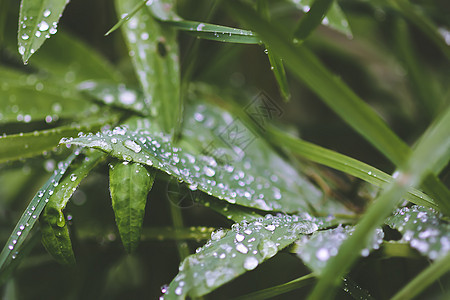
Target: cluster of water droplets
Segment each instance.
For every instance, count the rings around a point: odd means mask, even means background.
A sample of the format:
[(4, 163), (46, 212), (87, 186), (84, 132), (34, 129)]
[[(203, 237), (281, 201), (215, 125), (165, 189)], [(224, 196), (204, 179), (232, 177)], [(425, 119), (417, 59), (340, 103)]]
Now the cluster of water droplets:
[(273, 182), (274, 178), (263, 176), (266, 174), (257, 174), (252, 168), (251, 162), (236, 166), (226, 164), (221, 166), (213, 157), (204, 155), (193, 155), (171, 145), (169, 136), (152, 134), (146, 131), (132, 131), (125, 127), (118, 127), (100, 133), (87, 135), (81, 134), (79, 138), (62, 139), (60, 143), (72, 143), (90, 147), (99, 148), (118, 158), (152, 166), (164, 171), (168, 174), (174, 176), (180, 181), (186, 183), (192, 191), (198, 189), (209, 194), (232, 203), (240, 204), (265, 210), (276, 210), (282, 208), (283, 191)]
[(190, 293), (197, 295), (204, 294), (246, 272), (254, 269), (265, 260), (271, 258), (281, 249), (292, 243), (302, 234), (309, 234), (317, 230), (318, 226), (313, 222), (302, 220), (298, 216), (280, 215), (274, 216), (269, 214), (251, 222), (245, 221), (233, 224), (231, 230), (219, 229), (211, 233), (211, 239), (202, 247), (197, 249), (196, 254), (190, 256), (184, 260), (180, 266), (179, 273), (170, 285), (165, 291), (180, 296)]
[[(304, 236), (296, 242), (297, 247), (297, 254), (303, 261), (307, 265), (314, 271), (320, 274), (320, 273), (326, 265), (327, 261), (338, 254), (340, 246), (355, 230), (353, 226), (342, 227), (344, 226), (339, 226), (333, 229), (315, 232), (312, 236)], [(379, 249), (384, 237), (384, 233), (381, 228), (377, 228), (368, 241), (364, 249), (360, 252), (361, 256), (369, 256), (371, 249)]]
[[(29, 46), (29, 42), (32, 41), (34, 44), (34, 39), (45, 38), (49, 38), (57, 32), (57, 21), (59, 18), (59, 16), (52, 16), (52, 12), (48, 9), (45, 9), (42, 13), (42, 15), (37, 17), (33, 16), (24, 16), (21, 20), (19, 26), (20, 26), (19, 31), (21, 34), (19, 37), (19, 48), (18, 50), (21, 55), (24, 55), (26, 50)], [(31, 48), (29, 53), (33, 54), (39, 46), (37, 48)], [(38, 22), (36, 25), (36, 18), (38, 18)], [(33, 47), (34, 45), (30, 45)]]
[(442, 214), (431, 208), (415, 205), (410, 208), (406, 207), (397, 210), (394, 215), (387, 219), (386, 224), (399, 231), (403, 234), (401, 241), (409, 243), (411, 247), (419, 251), (422, 255), (426, 255), (433, 260), (440, 258), (447, 254), (450, 250), (450, 225), (442, 220)]

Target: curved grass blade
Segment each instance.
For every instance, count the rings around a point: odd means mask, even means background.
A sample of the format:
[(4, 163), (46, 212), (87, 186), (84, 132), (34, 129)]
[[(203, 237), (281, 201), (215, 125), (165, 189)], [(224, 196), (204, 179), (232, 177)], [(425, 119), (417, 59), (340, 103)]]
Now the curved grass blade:
[[(342, 33), (351, 38), (352, 37), (352, 33), (345, 15), (342, 11), (337, 1), (333, 1), (333, 3), (328, 4), (324, 3), (330, 0), (321, 1), (313, 0), (302, 0), (300, 1), (292, 1), (299, 9), (304, 11), (307, 16), (312, 9), (313, 11), (314, 5), (322, 11), (326, 11), (326, 15), (323, 19), (321, 18), (320, 20), (322, 24)], [(315, 24), (320, 16), (316, 15), (314, 19), (307, 22), (312, 26), (307, 26), (310, 30), (320, 24)], [(316, 4), (316, 2), (322, 2), (319, 7), (319, 3)], [(330, 7), (326, 8), (325, 5), (330, 5)], [(315, 22), (309, 23), (311, 21)], [(305, 35), (308, 36), (308, 33)]]
[(48, 202), (40, 218), (40, 226), (42, 234), (42, 242), (44, 246), (57, 262), (63, 265), (71, 265), (75, 263), (75, 257), (73, 253), (72, 246), (65, 217), (63, 212), (69, 200), (82, 180), (86, 177), (91, 170), (107, 157), (102, 151), (88, 151), (82, 158), (74, 160), (67, 171), (65, 176), (56, 188), (54, 192), (50, 197)]
[(199, 38), (211, 40), (216, 41), (233, 43), (252, 44), (260, 44), (261, 42), (260, 38), (256, 34), (251, 31), (236, 28), (193, 21), (184, 21), (164, 21), (164, 23), (176, 29), (184, 31), (189, 34)]
[(119, 28), (125, 23), (129, 21), (136, 13), (146, 5), (149, 0), (145, 0), (135, 5), (135, 7), (128, 13), (123, 13), (119, 21), (110, 29), (105, 33), (105, 36), (107, 36), (118, 29)]
[[(320, 277), (329, 259), (337, 254), (340, 246), (350, 236), (351, 236), (355, 229), (353, 226), (341, 227), (322, 231), (318, 231), (309, 236), (303, 236), (297, 241), (295, 243), (296, 255), (318, 276)], [(364, 249), (359, 252), (360, 256), (368, 256), (371, 250), (379, 248), (384, 236), (382, 229), (378, 228), (366, 238)]]
[(48, 130), (36, 131), (28, 133), (9, 135), (2, 137), (0, 135), (0, 163), (22, 159), (31, 157), (43, 154), (43, 152), (55, 150), (61, 138), (65, 136), (76, 135), (81, 131), (88, 131), (101, 128), (105, 123), (97, 118), (95, 122), (80, 124), (72, 124), (67, 126), (63, 126)]
[(312, 5), (310, 9), (300, 20), (295, 30), (293, 35), (296, 40), (300, 41), (304, 41), (321, 23), (334, 1), (332, 0), (315, 0)]
[(50, 197), (53, 193), (61, 178), (65, 173), (69, 166), (78, 154), (78, 152), (74, 152), (64, 161), (59, 163), (58, 167), (59, 167), (33, 198), (18, 222), (12, 233), (0, 254), (0, 271), (1, 271), (13, 264), (15, 259), (20, 253), (21, 248), (24, 241), (33, 227), (42, 211), (45, 207)]
[[(295, 76), (307, 84), (327, 105), (356, 131), (368, 141), (398, 167), (404, 166), (406, 159), (411, 154), (411, 150), (406, 143), (399, 138), (375, 112), (372, 108), (361, 99), (345, 84), (337, 77), (332, 74), (318, 59), (313, 53), (304, 47), (296, 47), (286, 35), (284, 31), (263, 20), (248, 6), (239, 2), (233, 2), (229, 6), (235, 16), (252, 27), (256, 28), (261, 37), (286, 63)], [(426, 182), (425, 191), (433, 190), (438, 180), (435, 175), (430, 184)], [(439, 198), (434, 199), (439, 203), (448, 201), (443, 194)], [(443, 209), (447, 205), (441, 205)]]
[(418, 206), (414, 206), (410, 208), (405, 207), (398, 210), (384, 222), (392, 228), (399, 230), (398, 231), (403, 235), (400, 242), (404, 242), (409, 243), (412, 248), (414, 248), (423, 255), (426, 255), (429, 259), (434, 260), (442, 258), (448, 253), (450, 252), (450, 225), (442, 220), (442, 214), (439, 213), (432, 209)]
[(450, 136), (447, 129), (450, 128), (450, 109), (447, 109), (441, 118), (435, 121), (422, 136), (414, 151), (403, 169), (400, 169), (399, 175), (394, 183), (388, 188), (382, 192), (369, 208), (358, 224), (352, 236), (345, 241), (340, 248), (338, 255), (330, 259), (318, 283), (309, 298), (312, 299), (326, 299), (331, 298), (339, 279), (350, 267), (357, 257), (368, 234), (384, 221), (384, 220), (398, 203), (402, 195), (407, 191), (408, 187), (418, 185), (423, 179), (429, 171), (434, 169), (436, 162), (442, 160), (447, 161), (450, 157)]
[(244, 273), (252, 270), (303, 235), (312, 233), (318, 229), (318, 225), (312, 222), (302, 220), (295, 216), (294, 217), (283, 215), (277, 216), (268, 215), (253, 222), (243, 222), (234, 224), (229, 231), (219, 229), (211, 234), (211, 239), (193, 255), (186, 258), (180, 266), (180, 271), (170, 284), (163, 299), (178, 299), (187, 295), (194, 297), (205, 295), (220, 286)]
[(274, 75), (279, 87), (280, 93), (284, 101), (288, 102), (291, 96), (291, 95), (287, 79), (285, 70), (282, 59), (280, 58), (276, 55), (267, 47), (266, 48), (266, 52), (268, 56), (271, 67), (271, 69)]
[[(148, 9), (143, 9), (136, 13), (125, 26), (121, 28), (125, 36), (132, 60), (139, 80), (142, 86), (145, 97), (145, 105), (144, 109), (155, 118), (163, 130), (167, 133), (172, 133), (179, 123), (181, 116), (179, 65), (178, 46), (176, 38), (176, 32), (167, 25), (159, 22), (155, 19)], [(119, 14), (125, 13), (133, 8), (140, 0), (135, 0), (131, 1), (117, 0), (116, 5)]]
[(65, 7), (70, 0), (42, 0), (38, 1), (34, 0), (22, 0), (21, 3), (19, 20), (18, 41), (18, 50), (22, 57), (24, 63), (27, 63), (32, 54), (34, 54), (49, 37), (57, 32), (57, 25)]
[[(369, 165), (339, 153), (302, 140), (298, 138), (291, 136), (276, 129), (271, 128), (268, 130), (270, 138), (274, 144), (282, 145), (294, 153), (314, 162), (319, 163), (331, 168), (341, 171), (375, 185), (379, 187), (385, 187), (394, 181), (393, 177)], [(407, 200), (419, 205), (423, 205), (435, 208), (438, 207), (431, 197), (416, 189), (410, 188), (407, 194), (404, 196)]]
[(115, 214), (116, 224), (117, 224), (123, 245), (128, 254), (135, 251), (139, 243), (141, 236), (142, 227), (147, 199), (147, 193), (151, 190), (155, 177), (156, 170), (149, 170), (141, 164), (129, 162), (115, 162), (110, 165), (110, 189), (112, 201), (112, 206)]
[[(212, 156), (198, 155), (192, 154), (170, 144), (168, 136), (162, 135), (158, 136), (145, 131), (129, 131), (122, 127), (118, 127), (111, 131), (106, 131), (92, 135), (83, 136), (73, 139), (62, 139), (60, 143), (73, 144), (100, 149), (117, 158), (143, 164), (157, 168), (178, 179), (188, 184), (192, 190), (198, 189), (209, 194), (232, 203), (264, 210), (305, 211), (309, 211), (309, 206), (306, 200), (299, 197), (297, 192), (282, 187), (288, 183), (277, 177), (277, 182), (272, 182), (270, 178), (274, 175), (270, 170), (264, 169), (265, 171), (251, 169), (251, 162), (242, 166), (234, 166), (227, 164), (220, 164)], [(310, 193), (313, 191), (306, 190), (305, 192)]]

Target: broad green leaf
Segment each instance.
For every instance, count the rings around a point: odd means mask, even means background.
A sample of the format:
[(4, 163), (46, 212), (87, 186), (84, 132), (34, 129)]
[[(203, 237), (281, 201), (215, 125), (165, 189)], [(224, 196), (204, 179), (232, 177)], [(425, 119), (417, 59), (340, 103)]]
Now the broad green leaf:
[(295, 241), (302, 235), (312, 233), (319, 228), (315, 223), (303, 220), (295, 216), (281, 215), (277, 216), (267, 215), (251, 222), (244, 221), (233, 225), (231, 230), (219, 229), (211, 234), (211, 239), (202, 247), (196, 251), (197, 253), (186, 258), (180, 266), (180, 271), (170, 284), (164, 296), (165, 299), (179, 299), (187, 296), (194, 297), (205, 295), (220, 286), (246, 272), (255, 269), (259, 264), (272, 257), (279, 251)]
[(254, 33), (252, 31), (218, 25), (210, 24), (201, 22), (191, 21), (186, 21), (164, 21), (165, 24), (169, 25), (174, 28), (184, 31), (189, 34), (195, 36), (199, 38), (223, 42), (235, 43), (252, 44), (260, 44), (261, 42), (260, 38)]
[(153, 184), (155, 177), (155, 170), (150, 171), (145, 167), (139, 163), (125, 162), (115, 162), (110, 165), (110, 189), (112, 201), (112, 205), (115, 215), (116, 223), (118, 227), (122, 242), (126, 251), (130, 253), (134, 252), (139, 244), (147, 199), (147, 195)]
[(270, 169), (256, 170), (252, 168), (251, 162), (236, 166), (228, 164), (222, 164), (210, 156), (192, 154), (180, 148), (174, 147), (170, 144), (168, 135), (153, 135), (145, 131), (129, 131), (123, 127), (118, 127), (111, 131), (105, 131), (101, 133), (85, 135), (78, 138), (62, 139), (60, 143), (73, 144), (100, 149), (117, 158), (152, 166), (163, 171), (179, 180), (187, 183), (192, 190), (198, 189), (211, 195), (229, 202), (265, 210), (281, 210), (289, 212), (309, 210), (307, 202), (294, 191), (284, 189), (287, 183), (277, 177), (277, 181), (273, 179), (275, 175)]
[(76, 135), (81, 131), (89, 131), (101, 128), (105, 123), (105, 121), (110, 121), (112, 120), (105, 119), (97, 120), (79, 124), (75, 123), (67, 126), (63, 126), (48, 130), (37, 131), (26, 133), (17, 134), (0, 137), (0, 163), (31, 157), (43, 154), (45, 152), (54, 150), (58, 145), (58, 143), (63, 136)]
[[(229, 6), (234, 15), (243, 22), (255, 28), (265, 43), (283, 59), (290, 70), (322, 99), (331, 109), (397, 166), (403, 167), (412, 150), (399, 138), (375, 112), (372, 108), (361, 99), (343, 82), (326, 68), (313, 53), (304, 47), (296, 47), (284, 31), (260, 18), (250, 7), (239, 2), (232, 2)], [(424, 187), (425, 191), (431, 191), (438, 185), (436, 176), (432, 174), (431, 182), (427, 181)], [(435, 199), (439, 203), (447, 201), (444, 194)], [(446, 208), (445, 204), (440, 207)], [(432, 173), (436, 171), (431, 169)]]
[(133, 111), (134, 112), (140, 114), (148, 115), (148, 111), (144, 110), (144, 96), (140, 90), (127, 88), (124, 84), (117, 84), (108, 82), (94, 81), (84, 81), (78, 85), (78, 89), (88, 95), (91, 96), (105, 104)]
[[(312, 161), (327, 166), (354, 176), (379, 187), (387, 187), (388, 184), (394, 181), (393, 177), (369, 165), (357, 160), (336, 152), (302, 140), (273, 128), (268, 129), (270, 140), (271, 138), (274, 144), (280, 144), (294, 153)], [(404, 196), (407, 200), (420, 205), (424, 205), (437, 208), (435, 201), (426, 194), (414, 188), (410, 188), (407, 194)]]
[(20, 252), (24, 241), (30, 232), (48, 201), (50, 197), (54, 192), (61, 178), (65, 173), (68, 167), (77, 155), (77, 153), (73, 153), (64, 161), (59, 164), (59, 167), (32, 199), (17, 224), (0, 254), (0, 271), (4, 270), (14, 263), (14, 259), (21, 254)]
[(402, 233), (402, 237), (400, 241), (409, 243), (411, 247), (415, 249), (432, 260), (440, 259), (450, 252), (450, 225), (442, 219), (442, 214), (432, 209), (419, 206), (413, 206), (410, 208), (406, 207), (399, 209), (390, 217), (385, 222), (386, 224)]
[[(342, 11), (337, 1), (333, 1), (333, 2), (327, 11), (326, 16), (321, 21), (322, 24), (340, 32), (350, 37), (353, 36), (346, 17)], [(315, 2), (328, 2), (329, 0), (324, 1), (316, 0), (303, 0), (297, 1), (291, 0), (299, 9), (304, 11), (307, 15), (314, 6)]]
[[(313, 272), (319, 276), (321, 275), (328, 261), (331, 257), (336, 256), (342, 243), (354, 232), (355, 228), (352, 226), (342, 227), (340, 226), (336, 228), (322, 231), (318, 231), (309, 236), (302, 236), (299, 240), (295, 242), (296, 245), (295, 250), (297, 254), (302, 260)], [(365, 241), (364, 248), (358, 253), (362, 256), (368, 256), (371, 250), (379, 248), (384, 236), (382, 229), (378, 228)]]
[(22, 57), (24, 63), (27, 63), (32, 54), (34, 54), (49, 37), (57, 32), (57, 25), (65, 7), (69, 0), (42, 0), (38, 1), (34, 0), (21, 0), (18, 36), (18, 50)]
[[(149, 9), (142, 9), (133, 16), (126, 25), (122, 28), (138, 78), (142, 86), (145, 97), (145, 105), (144, 110), (155, 118), (157, 122), (166, 133), (172, 133), (177, 126), (181, 116), (179, 65), (178, 47), (176, 39), (176, 31), (167, 25), (161, 23), (154, 18)], [(134, 6), (140, 2), (139, 0), (126, 1), (124, 0), (116, 0), (117, 11), (119, 15), (129, 12)]]
[(50, 254), (55, 258), (58, 263), (65, 265), (70, 265), (75, 263), (75, 258), (73, 253), (72, 246), (65, 217), (63, 211), (71, 197), (80, 183), (88, 174), (93, 168), (107, 157), (102, 151), (89, 151), (84, 155), (73, 162), (67, 171), (67, 175), (62, 180), (55, 189), (53, 194), (51, 195), (45, 208), (40, 218), (40, 226), (42, 234), (42, 243)]
[(406, 193), (408, 187), (418, 185), (430, 171), (435, 169), (437, 162), (444, 161), (448, 161), (450, 157), (450, 136), (447, 129), (450, 128), (450, 107), (433, 123), (421, 137), (414, 150), (404, 167), (400, 169), (395, 181), (390, 187), (383, 191), (368, 209), (357, 225), (353, 235), (346, 240), (340, 248), (339, 254), (329, 260), (321, 278), (309, 298), (312, 299), (322, 299), (331, 298), (339, 279), (347, 271), (357, 258), (357, 254), (363, 247), (363, 243), (370, 232), (380, 225), (398, 203), (402, 195)]

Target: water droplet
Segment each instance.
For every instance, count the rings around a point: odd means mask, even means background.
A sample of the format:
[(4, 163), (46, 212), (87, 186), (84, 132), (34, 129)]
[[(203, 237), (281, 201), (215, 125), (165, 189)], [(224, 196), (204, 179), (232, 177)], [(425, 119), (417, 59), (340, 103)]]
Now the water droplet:
[(120, 92), (119, 98), (120, 102), (124, 104), (125, 105), (129, 105), (133, 104), (136, 100), (136, 95), (134, 92), (126, 90), (121, 93)]
[(245, 236), (241, 234), (237, 233), (239, 234), (236, 234), (235, 238), (237, 242), (242, 242), (245, 238)]
[(43, 16), (46, 17), (50, 16), (51, 12), (51, 11), (47, 9), (43, 12)]
[(28, 40), (29, 39), (29, 35), (25, 33), (20, 37), (24, 40)]
[(70, 177), (70, 179), (73, 183), (77, 178), (77, 176), (75, 174), (71, 174)]
[(211, 177), (215, 175), (215, 171), (212, 168), (205, 166), (203, 169), (205, 173), (206, 176)]
[(123, 143), (125, 147), (137, 153), (141, 152), (142, 148), (135, 142), (131, 140), (125, 140)]
[(241, 253), (246, 254), (248, 253), (248, 249), (244, 244), (240, 243), (236, 245), (236, 250)]
[(246, 258), (243, 265), (246, 270), (251, 270), (255, 269), (258, 265), (259, 264), (258, 260), (255, 257), (251, 256)]
[(41, 31), (45, 31), (49, 29), (49, 26), (47, 22), (43, 21), (42, 21), (37, 25), (40, 32)]
[(330, 254), (328, 250), (329, 249), (324, 248), (320, 248), (316, 253), (316, 257), (321, 261), (326, 261), (330, 258)]
[(274, 231), (276, 228), (276, 226), (272, 224), (270, 224), (268, 225), (264, 228), (270, 231)]
[(24, 55), (25, 51), (25, 47), (23, 46), (21, 46), (18, 48), (19, 54)]
[(205, 24), (204, 23), (200, 23), (196, 28), (197, 31), (202, 31), (205, 26)]
[(226, 234), (226, 233), (223, 229), (219, 229), (211, 233), (211, 240), (218, 240), (225, 236)]

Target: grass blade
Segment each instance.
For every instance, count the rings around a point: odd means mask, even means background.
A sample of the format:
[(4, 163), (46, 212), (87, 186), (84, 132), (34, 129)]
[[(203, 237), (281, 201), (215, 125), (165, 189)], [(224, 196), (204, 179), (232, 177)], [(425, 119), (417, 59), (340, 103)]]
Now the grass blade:
[(30, 232), (47, 203), (50, 197), (54, 192), (55, 188), (66, 171), (69, 166), (78, 154), (78, 151), (70, 155), (67, 159), (59, 164), (59, 167), (32, 199), (17, 224), (0, 254), (0, 270), (7, 268), (14, 263), (14, 259), (19, 255), (23, 243)]
[(139, 243), (141, 237), (141, 233), (147, 199), (147, 195), (150, 190), (154, 182), (156, 170), (149, 171), (142, 165), (137, 163), (121, 162), (116, 162), (110, 165), (110, 189), (113, 209), (115, 214), (116, 223), (121, 237), (122, 243), (127, 253), (131, 253), (135, 251)]
[(23, 61), (26, 65), (31, 56), (35, 53), (48, 38), (57, 32), (57, 25), (59, 20), (68, 1), (69, 0), (42, 0), (38, 1), (34, 0), (22, 0), (21, 2), (19, 22), (18, 39), (18, 47), (19, 52), (22, 56)]
[(329, 299), (333, 297), (335, 288), (339, 282), (339, 280), (355, 261), (369, 233), (377, 227), (391, 213), (393, 208), (397, 205), (402, 196), (410, 186), (418, 185), (436, 162), (444, 158), (447, 162), (450, 157), (450, 136), (447, 129), (450, 128), (450, 107), (424, 134), (405, 166), (400, 171), (396, 181), (379, 196), (369, 208), (358, 224), (353, 235), (342, 244), (337, 255), (330, 259), (318, 283), (308, 299)]
[(323, 19), (327, 13), (334, 1), (332, 0), (315, 0), (310, 9), (300, 20), (295, 30), (293, 35), (295, 39), (299, 41), (303, 41), (321, 24)]

